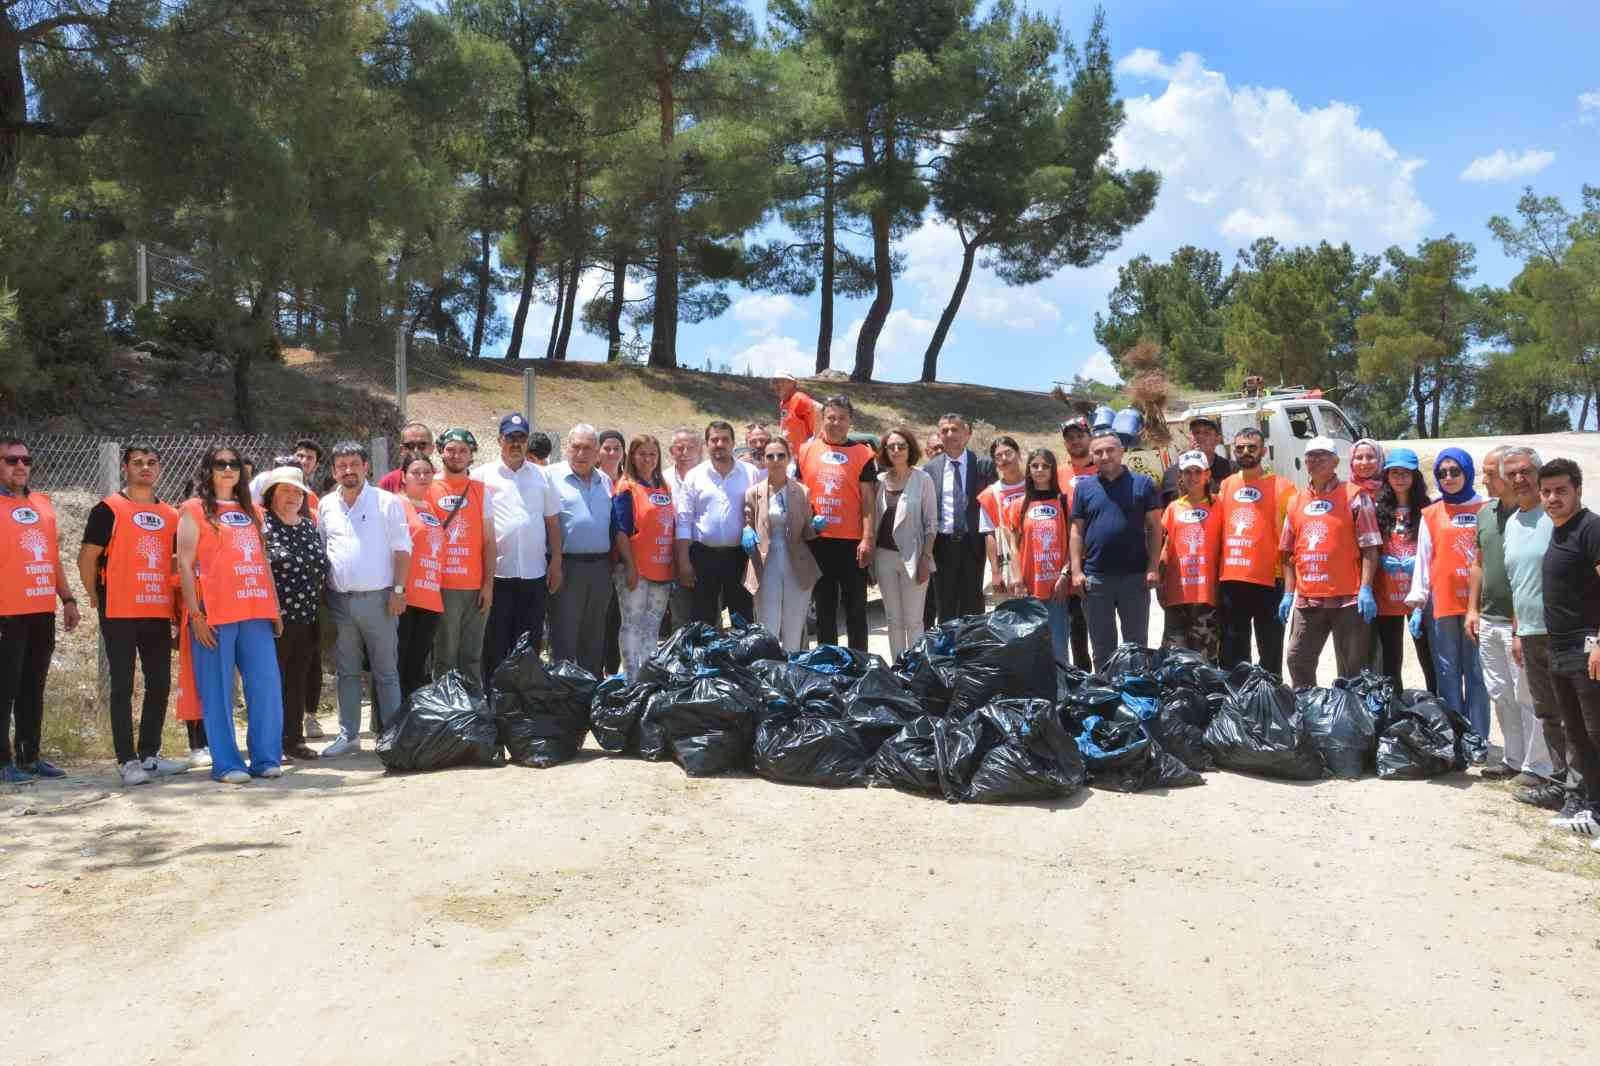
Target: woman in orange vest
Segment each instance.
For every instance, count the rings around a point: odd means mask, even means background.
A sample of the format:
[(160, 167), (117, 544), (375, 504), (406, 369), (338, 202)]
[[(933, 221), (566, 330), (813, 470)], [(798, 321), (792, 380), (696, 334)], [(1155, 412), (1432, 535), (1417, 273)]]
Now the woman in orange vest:
[(640, 433), (628, 444), (621, 477), (615, 487), (612, 509), (625, 542), (619, 546), (620, 561), (612, 570), (620, 615), (619, 638), (623, 674), (631, 680), (654, 648), (670, 598), (674, 574), (673, 543), (675, 516), (672, 493), (661, 477), (661, 447), (656, 437)]
[(1459, 448), (1446, 448), (1435, 458), (1435, 480), (1442, 498), (1424, 509), (1418, 537), (1416, 570), (1406, 604), (1413, 609), (1410, 626), (1414, 637), (1423, 633), (1425, 623), (1441, 700), (1468, 718), (1474, 731), (1487, 739), (1490, 723), (1490, 703), (1484, 682), (1477, 643), (1468, 636), (1465, 623), (1471, 568), (1476, 561), (1478, 513), (1486, 503), (1474, 490), (1475, 468), (1471, 456)]
[(1165, 510), (1162, 521), (1165, 537), (1161, 563), (1161, 580), (1157, 587), (1158, 599), (1164, 611), (1163, 644), (1187, 648), (1200, 653), (1213, 664), (1219, 661), (1221, 646), (1221, 626), (1217, 608), (1222, 539), (1222, 509), (1210, 491), (1210, 460), (1202, 451), (1183, 452), (1178, 461), (1180, 495)]
[(1026, 494), (1028, 482), (1019, 445), (1012, 436), (998, 435), (990, 441), (989, 454), (996, 470), (996, 480), (981, 491), (977, 499), (979, 510), (979, 531), (984, 537), (992, 591), (998, 595), (1005, 595), (1010, 585), (1008, 577), (1012, 564), (1009, 545), (1003, 541), (1000, 531), (1004, 523), (1004, 514), (1008, 504)]
[[(1374, 577), (1374, 591), (1378, 604), (1378, 616), (1375, 622), (1375, 643), (1381, 654), (1382, 670), (1391, 678), (1397, 691), (1402, 689), (1403, 641), (1409, 609), (1405, 601), (1411, 590), (1422, 516), (1430, 501), (1414, 450), (1398, 447), (1386, 455), (1382, 485), (1375, 499), (1377, 518), (1384, 539)], [(1425, 630), (1413, 635), (1415, 651), (1423, 671), (1428, 691), (1436, 691), (1434, 668)]]
[[(243, 463), (237, 449), (221, 445), (206, 452), (197, 477), (197, 494), (180, 507), (176, 549), (186, 617), (184, 625), (189, 644), (191, 675), (186, 686), (198, 696), (210, 749), (213, 779), (232, 784), (245, 784), (253, 777), (281, 777), (283, 704), (275, 638), (281, 631), (277, 596), (261, 534), (261, 520), (242, 483)], [(233, 680), (236, 669), (242, 681), (248, 712), (247, 744), (250, 760), (248, 770), (237, 748), (232, 711)]]
[(1013, 595), (1034, 597), (1046, 602), (1054, 657), (1059, 662), (1068, 662), (1071, 636), (1070, 583), (1067, 548), (1070, 525), (1070, 497), (1059, 487), (1056, 458), (1050, 450), (1040, 448), (1029, 453), (1026, 466), (1027, 478), (1025, 490), (1005, 504), (1001, 527), (1013, 568), (1008, 587)]
[(403, 501), (412, 547), (407, 582), (406, 608), (398, 619), (397, 656), (402, 700), (408, 700), (410, 695), (429, 681), (436, 629), (443, 612), (442, 575), (445, 540), (442, 515), (433, 499), (434, 469), (430, 458), (414, 450), (403, 461)]

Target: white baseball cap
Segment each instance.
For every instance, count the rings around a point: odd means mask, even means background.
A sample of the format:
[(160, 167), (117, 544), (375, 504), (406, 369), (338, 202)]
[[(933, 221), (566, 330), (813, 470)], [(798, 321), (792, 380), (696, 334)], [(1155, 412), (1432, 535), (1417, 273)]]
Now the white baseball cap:
[(789, 371), (780, 369), (774, 372), (772, 376), (774, 380), (783, 380), (793, 382), (798, 382), (795, 374)]
[(1198, 450), (1191, 450), (1183, 453), (1178, 457), (1177, 464), (1180, 470), (1189, 469), (1210, 470), (1210, 464), (1204, 454)]
[(1306, 445), (1304, 450), (1308, 454), (1312, 452), (1321, 451), (1337, 455), (1337, 448), (1334, 441), (1326, 436), (1318, 436), (1311, 439)]

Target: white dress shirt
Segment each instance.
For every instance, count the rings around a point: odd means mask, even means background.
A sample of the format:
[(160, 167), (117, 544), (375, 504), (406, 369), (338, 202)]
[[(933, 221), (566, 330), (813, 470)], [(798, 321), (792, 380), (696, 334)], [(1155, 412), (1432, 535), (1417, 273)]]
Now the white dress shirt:
[(502, 462), (487, 463), (473, 469), (469, 476), (487, 486), (486, 503), (493, 514), (497, 544), (496, 578), (537, 579), (545, 576), (547, 568), (547, 535), (545, 518), (559, 514), (560, 503), (543, 470), (531, 461), (526, 461), (514, 472)]
[[(967, 462), (968, 452), (965, 448), (960, 453), (953, 457), (947, 454), (940, 490), (940, 514), (938, 533), (953, 535), (957, 508), (965, 509), (966, 503), (965, 499), (972, 474)], [(955, 474), (958, 466), (962, 477), (962, 499), (956, 500), (955, 483)]]
[(393, 554), (397, 552), (410, 554), (411, 542), (404, 505), (397, 496), (365, 483), (353, 504), (347, 504), (341, 488), (322, 499), (318, 514), (318, 525), (329, 559), (328, 586), (336, 592), (366, 592), (391, 589), (396, 585)]
[(737, 461), (726, 475), (719, 474), (710, 460), (705, 460), (681, 479), (676, 497), (676, 535), (678, 539), (693, 541), (713, 547), (739, 547), (744, 524), (744, 497), (749, 487), (765, 477), (753, 465)]

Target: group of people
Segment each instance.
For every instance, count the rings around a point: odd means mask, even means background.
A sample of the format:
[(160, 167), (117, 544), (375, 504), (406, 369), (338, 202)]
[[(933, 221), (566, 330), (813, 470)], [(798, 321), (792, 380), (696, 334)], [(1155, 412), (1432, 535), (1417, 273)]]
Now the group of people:
[[(1239, 429), (1222, 455), (1222, 427), (1204, 415), (1189, 422), (1190, 443), (1160, 483), (1124, 465), (1126, 438), (1080, 417), (1061, 424), (1062, 455), (999, 435), (978, 455), (967, 418), (947, 413), (927, 435), (900, 425), (874, 438), (853, 433), (849, 397), (811, 398), (786, 374), (777, 375), (778, 423), (748, 425), (742, 445), (730, 422), (675, 429), (667, 441), (579, 424), (568, 431), (558, 463), (550, 439), (514, 413), (500, 421), (497, 458), (481, 462), (470, 430), (402, 426), (400, 462), (375, 483), (365, 447), (303, 440), (252, 478), (238, 450), (222, 445), (207, 452), (188, 498), (174, 506), (155, 497), (162, 461), (155, 447), (129, 443), (122, 456), (123, 486), (90, 513), (78, 561), (81, 581), (106, 643), (113, 742), (127, 784), (205, 764), (221, 782), (278, 776), (283, 762), (358, 751), (368, 678), (374, 734), (430, 679), (455, 670), (480, 687), (520, 641), (598, 674), (634, 674), (662, 637), (689, 620), (719, 624), (725, 612), (761, 622), (791, 651), (839, 641), (866, 650), (868, 583), (880, 590), (891, 654), (902, 655), (929, 625), (984, 611), (985, 592), (1043, 600), (1057, 659), (1091, 669), (1123, 642), (1147, 644), (1151, 592), (1165, 611), (1161, 643), (1193, 649), (1226, 669), (1251, 658), (1299, 686), (1316, 684), (1318, 657), (1331, 639), (1340, 677), (1373, 668), (1400, 682), (1408, 631), (1429, 687), (1487, 736), (1492, 705), (1505, 739), (1505, 762), (1484, 772), (1518, 778), (1518, 799), (1557, 810), (1563, 828), (1600, 837), (1600, 519), (1582, 507), (1580, 468), (1515, 446), (1487, 456), (1480, 498), (1473, 459), (1459, 448), (1440, 451), (1432, 469), (1441, 497), (1431, 500), (1414, 451), (1357, 441), (1344, 480), (1334, 441), (1317, 437), (1305, 447), (1306, 487), (1265, 470), (1262, 431)], [(7, 724), (5, 779), (59, 775), (37, 750), (58, 598), (69, 630), (78, 623), (47, 497), (27, 488), (32, 459), (21, 440), (1, 441), (0, 688)], [(331, 628), (340, 733), (317, 753), (324, 630)], [(161, 758), (162, 725), (173, 686), (192, 750), (187, 760)], [(233, 737), (236, 674), (248, 709), (247, 760)], [(137, 738), (131, 708), (136, 660), (146, 682)], [(179, 628), (177, 685), (170, 664), (173, 626)]]

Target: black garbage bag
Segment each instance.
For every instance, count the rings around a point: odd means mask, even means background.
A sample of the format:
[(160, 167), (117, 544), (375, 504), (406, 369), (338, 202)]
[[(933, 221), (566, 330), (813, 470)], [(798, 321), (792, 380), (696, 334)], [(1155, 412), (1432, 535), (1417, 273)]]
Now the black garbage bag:
[(424, 771), (462, 765), (500, 766), (504, 764), (493, 715), (481, 691), (460, 673), (452, 671), (413, 693), (400, 713), (377, 740), (377, 754), (387, 769), (398, 771)]
[(816, 713), (830, 705), (818, 703), (798, 709), (788, 709), (766, 716), (756, 727), (753, 744), (753, 766), (757, 774), (774, 781), (825, 787), (859, 787), (865, 785), (869, 754), (856, 730), (848, 723), (829, 713)]
[(1124, 677), (1128, 675), (1152, 675), (1160, 662), (1160, 652), (1127, 642), (1118, 646), (1105, 663), (1100, 665), (1096, 673), (1109, 687), (1120, 688)]
[(1091, 715), (1109, 717), (1122, 705), (1123, 697), (1119, 690), (1092, 683), (1074, 690), (1059, 700), (1060, 710), (1065, 716), (1079, 723)]
[(744, 667), (761, 660), (776, 660), (785, 658), (785, 652), (778, 638), (763, 626), (754, 623), (734, 627), (709, 642), (702, 651), (701, 658), (706, 666), (715, 668)]
[(600, 748), (610, 754), (640, 754), (640, 723), (651, 697), (661, 690), (658, 686), (643, 682), (629, 682), (619, 675), (605, 679), (596, 687), (590, 708), (591, 732)]
[(940, 792), (938, 761), (934, 743), (935, 723), (943, 719), (921, 715), (880, 746), (869, 763), (869, 780), (871, 784), (916, 792)]
[(790, 654), (789, 662), (824, 674), (849, 678), (859, 678), (873, 661), (882, 662), (876, 655), (836, 645), (819, 645), (806, 651)]
[(962, 716), (997, 698), (1054, 698), (1056, 694), (1055, 664), (1046, 608), (1042, 601), (1029, 597), (1004, 601), (988, 614), (963, 617), (956, 634), (954, 652), (957, 668), (948, 714)]
[(657, 689), (645, 698), (637, 723), (638, 733), (638, 755), (647, 761), (662, 761), (671, 757), (671, 745), (666, 723), (666, 716), (675, 696), (684, 690), (685, 686), (671, 689)]
[(1211, 705), (1205, 695), (1196, 688), (1178, 685), (1167, 689), (1160, 700), (1156, 714), (1145, 721), (1146, 729), (1162, 748), (1192, 770), (1201, 772), (1215, 770), (1215, 759), (1204, 743), (1204, 732), (1212, 717)]
[(934, 739), (940, 787), (947, 801), (987, 803), (1052, 800), (1068, 797), (1083, 787), (1088, 776), (1076, 744), (1049, 699), (1002, 698), (992, 701), (959, 721), (948, 717), (934, 722)]
[(1167, 646), (1160, 651), (1160, 664), (1154, 672), (1154, 678), (1163, 690), (1178, 686), (1199, 690), (1203, 694), (1226, 691), (1227, 674), (1213, 665), (1200, 653), (1186, 648)]
[(956, 680), (957, 666), (954, 655), (955, 635), (958, 623), (953, 621), (930, 629), (896, 661), (895, 669), (926, 714), (940, 716), (946, 714)]
[(1056, 666), (1056, 699), (1058, 704), (1071, 694), (1095, 683), (1094, 676), (1088, 672), (1057, 661)]
[(1396, 719), (1403, 704), (1391, 678), (1387, 675), (1364, 670), (1356, 677), (1335, 679), (1333, 687), (1349, 691), (1359, 700), (1374, 720), (1375, 733), (1379, 734)]
[(716, 628), (702, 622), (690, 622), (673, 632), (640, 667), (634, 680), (666, 687), (688, 685), (704, 666), (704, 651), (720, 637)]
[(915, 697), (901, 677), (884, 664), (875, 662), (847, 688), (840, 702), (841, 717), (855, 729), (869, 754), (876, 752), (881, 744), (923, 714), (921, 702)]
[(804, 666), (791, 663), (784, 659), (755, 660), (749, 666), (747, 671), (788, 701), (798, 704), (814, 699), (828, 699), (840, 693), (842, 682), (847, 684), (848, 680), (835, 675), (821, 673)]
[(663, 710), (662, 723), (669, 739), (672, 755), (689, 777), (709, 776), (732, 769), (748, 768), (751, 764), (751, 750), (755, 729), (766, 709), (760, 698), (728, 677), (707, 675), (689, 686), (671, 693)]
[(1377, 773), (1382, 780), (1412, 780), (1436, 777), (1459, 769), (1457, 733), (1452, 724), (1452, 713), (1441, 700), (1430, 696), (1408, 704), (1403, 699), (1394, 719), (1379, 735), (1377, 749)]
[(589, 709), (598, 680), (573, 662), (560, 661), (546, 668), (539, 658), (530, 637), (526, 633), (493, 674), (494, 710), (500, 739), (512, 763), (544, 769), (573, 758), (581, 747), (589, 726)]
[(1129, 674), (1124, 676), (1120, 689), (1123, 705), (1133, 711), (1143, 720), (1147, 720), (1155, 716), (1163, 688), (1152, 676)]
[(1312, 780), (1324, 776), (1325, 764), (1296, 705), (1294, 693), (1275, 676), (1253, 664), (1242, 664), (1229, 675), (1229, 694), (1217, 701), (1217, 712), (1205, 731), (1205, 742), (1220, 768), (1296, 780)]
[(1329, 771), (1337, 778), (1359, 779), (1367, 762), (1375, 751), (1377, 734), (1374, 719), (1360, 699), (1348, 689), (1306, 686), (1295, 691), (1296, 704)]
[(1085, 719), (1076, 742), (1088, 769), (1091, 785), (1115, 791), (1138, 792), (1156, 788), (1185, 787), (1204, 784), (1204, 778), (1168, 752), (1153, 738), (1143, 721), (1124, 708), (1111, 719), (1094, 716)]

